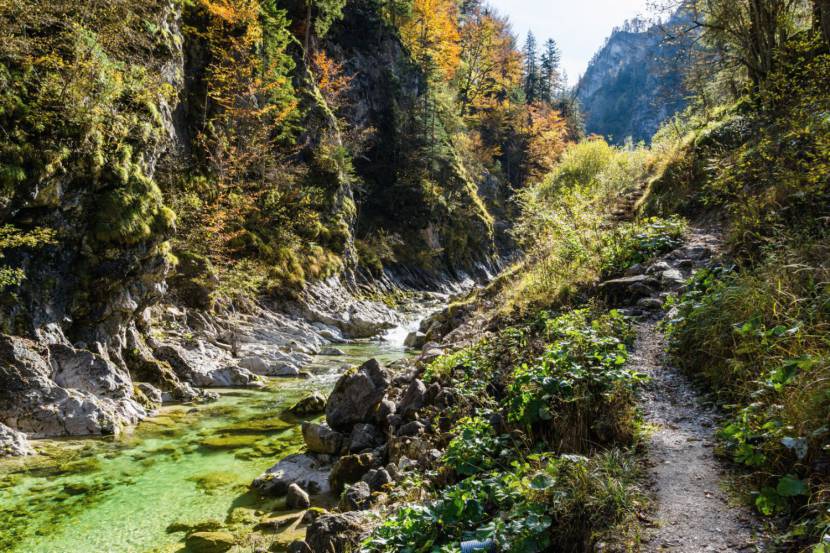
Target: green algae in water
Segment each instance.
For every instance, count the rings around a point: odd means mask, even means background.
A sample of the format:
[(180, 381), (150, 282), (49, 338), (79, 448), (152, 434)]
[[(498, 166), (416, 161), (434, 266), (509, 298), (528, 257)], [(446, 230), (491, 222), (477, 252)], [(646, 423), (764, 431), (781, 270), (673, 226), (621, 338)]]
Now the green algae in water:
[[(141, 424), (132, 434), (116, 439), (53, 440), (34, 443), (41, 455), (29, 459), (0, 461), (0, 551), (7, 553), (130, 553), (171, 552), (181, 550), (185, 529), (205, 524), (216, 530), (218, 525), (237, 531), (254, 525), (255, 514), (284, 508), (284, 499), (263, 499), (247, 490), (251, 481), (281, 458), (302, 449), (302, 437), (298, 429), (299, 419), (287, 416), (284, 411), (313, 389), (327, 390), (335, 381), (339, 370), (308, 381), (273, 381), (262, 391), (237, 391), (223, 394), (218, 402), (206, 405), (165, 408), (160, 416)], [(398, 351), (381, 351), (376, 343), (345, 346), (348, 356), (320, 360), (320, 367), (337, 368), (345, 364), (358, 364), (372, 355), (386, 362), (404, 356)], [(204, 447), (205, 440), (222, 439), (227, 448)], [(231, 448), (228, 439), (239, 439)], [(263, 545), (274, 543), (270, 537)]]

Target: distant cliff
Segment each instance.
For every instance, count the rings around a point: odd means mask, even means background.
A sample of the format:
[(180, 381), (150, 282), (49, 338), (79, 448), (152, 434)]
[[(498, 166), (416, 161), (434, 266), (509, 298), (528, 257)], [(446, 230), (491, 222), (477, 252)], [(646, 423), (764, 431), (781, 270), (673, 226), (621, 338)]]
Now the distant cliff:
[[(664, 120), (685, 107), (686, 92), (682, 80), (681, 66), (683, 58), (681, 54), (686, 45), (666, 42), (663, 25), (647, 26), (640, 22), (628, 22), (621, 28), (615, 29), (603, 47), (594, 57), (577, 87), (577, 96), (584, 111), (587, 132), (606, 136), (613, 142), (622, 143), (630, 136), (636, 141), (649, 140)], [(678, 22), (675, 16), (670, 25)]]

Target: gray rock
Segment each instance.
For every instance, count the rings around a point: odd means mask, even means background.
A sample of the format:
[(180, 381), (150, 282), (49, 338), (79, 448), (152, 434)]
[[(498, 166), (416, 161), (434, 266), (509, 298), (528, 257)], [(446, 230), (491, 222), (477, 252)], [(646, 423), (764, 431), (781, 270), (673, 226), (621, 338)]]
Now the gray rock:
[(136, 383), (136, 386), (147, 399), (149, 401), (154, 404), (159, 404), (159, 405), (163, 403), (163, 398), (161, 390), (151, 384), (142, 382), (140, 383)]
[(286, 506), (290, 509), (305, 509), (310, 507), (311, 503), (309, 495), (296, 483), (292, 483), (287, 489), (286, 498)]
[(300, 416), (314, 415), (325, 412), (326, 398), (319, 392), (315, 391), (299, 401), (293, 406), (289, 410), (292, 414)]
[(0, 458), (8, 456), (23, 456), (35, 454), (29, 444), (25, 434), (16, 431), (0, 423)]
[(345, 491), (342, 496), (338, 506), (343, 511), (360, 511), (369, 509), (371, 506), (371, 492), (369, 484), (363, 481), (359, 481), (349, 486)]
[(317, 518), (307, 530), (306, 541), (313, 553), (350, 553), (357, 550), (362, 537), (366, 530), (366, 522), (363, 516), (355, 512), (347, 512), (338, 514), (329, 514)]
[(265, 494), (277, 496), (281, 496), (286, 494), (290, 485), (295, 483), (312, 494), (323, 494), (329, 492), (329, 473), (330, 465), (313, 454), (294, 454), (283, 459), (252, 482), (253, 488)]
[(409, 348), (420, 349), (425, 345), (427, 337), (425, 333), (419, 331), (415, 331), (408, 334), (404, 341), (404, 346)]
[(648, 267), (646, 272), (651, 275), (654, 274), (658, 274), (668, 270), (672, 269), (671, 265), (665, 261), (659, 261)]
[(327, 425), (308, 422), (302, 422), (302, 434), (305, 442), (310, 452), (328, 454), (339, 454), (343, 443), (343, 435), (333, 430)]
[[(89, 365), (78, 364), (78, 372), (70, 360), (66, 359), (65, 382), (82, 386), (88, 390), (95, 389), (106, 393), (109, 397), (99, 397), (87, 391), (61, 387), (49, 378), (53, 369), (47, 361), (48, 351), (33, 341), (17, 337), (0, 335), (0, 423), (33, 437), (118, 434), (124, 426), (134, 424), (146, 416), (146, 410), (132, 398), (132, 386), (123, 386), (129, 379), (129, 375), (119, 370), (118, 374), (108, 375), (103, 372), (116, 366), (88, 351), (81, 356), (96, 368), (90, 372), (91, 383), (83, 382), (81, 369)], [(66, 347), (65, 352), (79, 351)]]
[(381, 442), (382, 436), (380, 432), (374, 425), (366, 423), (359, 423), (354, 426), (349, 440), (349, 452), (356, 453), (375, 447)]
[(342, 356), (346, 354), (342, 349), (332, 347), (328, 347), (323, 349), (320, 353), (320, 355), (325, 356)]
[(168, 362), (179, 378), (197, 387), (260, 387), (264, 385), (257, 375), (245, 368), (240, 366), (222, 366), (217, 364), (216, 360), (207, 357), (197, 349), (188, 349), (174, 344), (165, 344), (155, 348), (154, 353), (159, 360)]
[(645, 272), (645, 268), (641, 264), (637, 263), (628, 268), (623, 275), (627, 277), (643, 274)]
[(637, 302), (637, 306), (643, 309), (652, 310), (658, 310), (662, 309), (663, 305), (663, 301), (661, 299), (654, 297), (647, 297), (641, 299)]
[(333, 429), (342, 430), (350, 429), (354, 424), (361, 422), (369, 422), (373, 412), (381, 401), (389, 385), (389, 380), (387, 375), (375, 359), (366, 362), (357, 369), (349, 371), (338, 380), (328, 400), (326, 408), (326, 418), (328, 423)]
[(248, 370), (255, 374), (265, 375), (270, 371), (269, 363), (261, 357), (257, 356), (249, 356), (239, 360), (238, 365), (243, 368)]
[(652, 279), (646, 275), (637, 275), (626, 277), (604, 281), (598, 287), (599, 292), (609, 301), (613, 303), (621, 303), (626, 304), (633, 303), (639, 298), (650, 294), (652, 290), (648, 287)]
[(685, 283), (685, 279), (680, 271), (676, 269), (669, 269), (661, 272), (661, 281), (665, 287), (677, 287), (681, 286)]
[(394, 481), (391, 475), (387, 469), (383, 468), (371, 471), (365, 475), (363, 481), (366, 482), (371, 490), (376, 491), (381, 490), (384, 486), (393, 482)]
[(425, 425), (419, 421), (413, 421), (408, 423), (401, 426), (397, 433), (400, 436), (416, 436), (422, 433), (425, 429)]
[(443, 356), (445, 352), (440, 345), (434, 342), (429, 342), (423, 346), (423, 351), (417, 359), (418, 363), (425, 365), (430, 363), (439, 357)]
[(59, 386), (84, 392), (100, 397), (115, 399), (124, 399), (132, 396), (132, 383), (129, 373), (103, 357), (86, 350), (78, 350), (62, 344), (52, 344), (48, 346), (51, 365), (53, 369), (52, 380)]
[(396, 412), (405, 418), (409, 417), (423, 407), (427, 389), (424, 383), (418, 379), (414, 379), (409, 385), (398, 406)]

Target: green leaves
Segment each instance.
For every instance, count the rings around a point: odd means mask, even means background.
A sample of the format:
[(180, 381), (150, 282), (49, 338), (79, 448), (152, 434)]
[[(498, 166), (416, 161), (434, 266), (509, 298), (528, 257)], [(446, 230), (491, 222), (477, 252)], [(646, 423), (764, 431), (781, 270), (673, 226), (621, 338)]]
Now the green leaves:
[(807, 495), (808, 492), (808, 488), (805, 482), (792, 475), (786, 475), (780, 479), (776, 488), (776, 492), (783, 497), (793, 497)]

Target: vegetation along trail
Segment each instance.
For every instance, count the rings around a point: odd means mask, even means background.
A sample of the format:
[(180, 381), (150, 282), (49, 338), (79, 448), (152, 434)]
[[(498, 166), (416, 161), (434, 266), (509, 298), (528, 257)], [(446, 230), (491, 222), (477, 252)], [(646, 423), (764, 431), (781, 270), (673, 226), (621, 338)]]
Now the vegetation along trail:
[[(636, 334), (630, 366), (651, 379), (641, 394), (641, 406), (649, 432), (646, 444), (650, 483), (655, 501), (654, 530), (645, 534), (645, 551), (755, 551), (760, 527), (757, 520), (748, 509), (736, 505), (726, 489), (725, 464), (714, 455), (715, 429), (722, 419), (722, 414), (700, 394), (699, 387), (668, 361), (666, 354), (666, 340), (660, 327), (666, 313), (662, 310), (649, 312), (634, 327)], [(715, 257), (721, 248), (720, 232), (692, 229), (683, 246), (658, 259), (644, 271), (659, 276), (662, 283), (671, 285), (672, 271), (679, 271), (688, 275), (691, 271), (717, 263)], [(662, 300), (659, 292), (639, 300), (641, 306), (657, 306)]]

